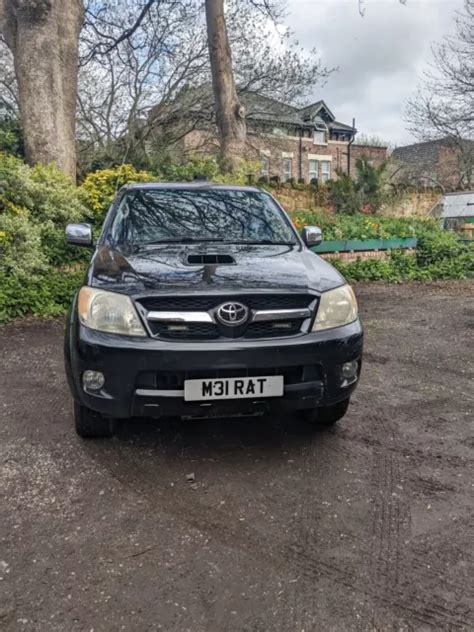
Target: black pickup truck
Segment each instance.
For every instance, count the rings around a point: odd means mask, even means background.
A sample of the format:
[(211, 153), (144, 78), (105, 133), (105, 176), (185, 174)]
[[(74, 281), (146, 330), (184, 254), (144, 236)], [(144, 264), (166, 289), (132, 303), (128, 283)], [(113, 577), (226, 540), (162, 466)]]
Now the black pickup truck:
[(198, 182), (179, 184), (139, 184), (122, 187), (109, 210), (96, 245), (89, 224), (71, 224), (66, 229), (67, 242), (95, 249), (83, 284), (73, 300), (65, 335), (65, 367), (73, 397), (76, 429), (81, 437), (107, 436), (113, 431), (113, 420), (121, 418), (180, 416), (190, 418), (292, 412), (318, 423), (333, 424), (344, 415), (360, 375), (363, 337), (354, 293), (341, 275), (307, 247), (322, 241), (321, 230), (308, 226), (299, 235), (282, 208), (270, 194), (255, 187), (241, 187)]

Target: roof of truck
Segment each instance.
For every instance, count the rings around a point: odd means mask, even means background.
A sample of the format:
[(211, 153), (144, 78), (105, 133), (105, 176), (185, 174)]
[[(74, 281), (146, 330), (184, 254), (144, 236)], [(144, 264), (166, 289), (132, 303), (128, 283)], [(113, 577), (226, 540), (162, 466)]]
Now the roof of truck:
[(167, 183), (160, 182), (154, 183), (137, 183), (125, 185), (122, 189), (125, 190), (155, 190), (166, 189), (189, 190), (194, 190), (198, 189), (209, 190), (238, 191), (259, 192), (262, 190), (256, 186), (248, 185), (238, 185), (214, 183), (209, 181), (199, 180), (190, 182), (183, 182), (179, 183), (175, 182)]

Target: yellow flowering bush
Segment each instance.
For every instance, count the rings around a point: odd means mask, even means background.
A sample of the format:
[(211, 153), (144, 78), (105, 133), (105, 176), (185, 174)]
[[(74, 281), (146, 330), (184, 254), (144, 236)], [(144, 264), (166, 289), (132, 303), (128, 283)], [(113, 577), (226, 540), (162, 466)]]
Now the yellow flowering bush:
[(126, 184), (142, 182), (150, 182), (156, 179), (149, 172), (136, 170), (132, 165), (126, 164), (117, 167), (99, 170), (88, 174), (80, 188), (80, 194), (81, 198), (88, 208), (88, 215), (92, 221), (98, 223), (102, 220), (112, 201), (117, 191)]

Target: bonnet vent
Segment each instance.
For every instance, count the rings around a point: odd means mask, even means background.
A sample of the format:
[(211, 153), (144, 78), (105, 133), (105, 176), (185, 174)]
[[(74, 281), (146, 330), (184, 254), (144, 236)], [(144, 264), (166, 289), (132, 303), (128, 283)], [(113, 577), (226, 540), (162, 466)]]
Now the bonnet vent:
[(225, 254), (190, 254), (187, 258), (187, 263), (191, 265), (214, 264), (233, 264), (236, 262), (232, 256)]

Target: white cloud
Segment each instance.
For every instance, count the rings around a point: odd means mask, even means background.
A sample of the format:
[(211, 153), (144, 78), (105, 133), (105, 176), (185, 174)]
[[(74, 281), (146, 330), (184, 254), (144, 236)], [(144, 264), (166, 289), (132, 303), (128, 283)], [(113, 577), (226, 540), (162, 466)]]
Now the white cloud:
[(415, 90), (431, 58), (431, 45), (453, 29), (453, 17), (456, 10), (462, 9), (463, 0), (408, 0), (404, 6), (397, 0), (364, 0), (365, 16), (360, 17), (357, 0), (288, 0), (288, 23), (301, 45), (308, 49), (316, 48), (324, 64), (329, 67), (339, 66), (339, 72), (332, 74), (325, 86), (316, 86), (313, 93), (314, 101), (323, 98), (339, 120), (350, 123), (355, 116), (359, 132), (379, 135), (388, 141), (400, 144), (412, 141), (402, 120), (404, 103)]

